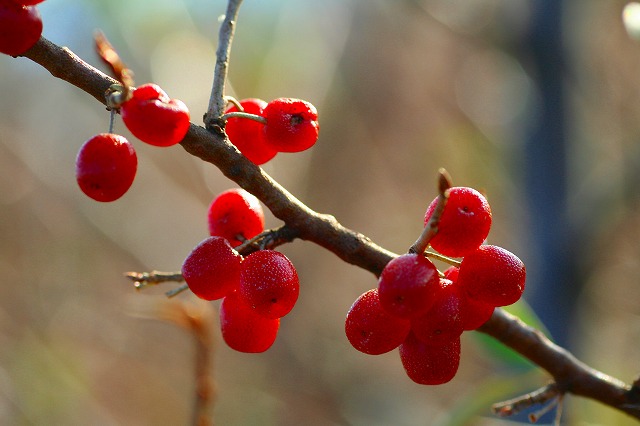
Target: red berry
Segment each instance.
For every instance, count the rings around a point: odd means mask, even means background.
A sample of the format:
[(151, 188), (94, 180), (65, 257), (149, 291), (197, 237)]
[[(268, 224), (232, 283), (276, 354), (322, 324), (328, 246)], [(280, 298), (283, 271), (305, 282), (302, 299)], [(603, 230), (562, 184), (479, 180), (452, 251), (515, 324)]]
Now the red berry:
[(280, 320), (267, 318), (258, 314), (239, 296), (238, 292), (233, 292), (224, 297), (221, 304), (219, 313), (220, 319), (220, 325), (223, 339), (229, 347), (237, 351), (248, 353), (258, 353), (266, 351), (275, 341), (279, 327)]
[(213, 200), (208, 209), (208, 225), (210, 235), (221, 236), (227, 239), (233, 247), (240, 245), (245, 239), (249, 239), (261, 233), (264, 229), (264, 213), (259, 201), (256, 197), (243, 189), (237, 188), (227, 190), (221, 193)]
[(135, 88), (130, 99), (123, 103), (120, 110), (124, 123), (131, 133), (142, 141), (155, 146), (165, 147), (177, 144), (185, 137), (190, 125), (190, 115), (187, 107), (181, 100), (171, 99), (157, 84), (146, 84)]
[(137, 156), (133, 147), (123, 136), (107, 133), (103, 133), (92, 137), (83, 144), (76, 157), (76, 179), (81, 190), (88, 196), (96, 201), (105, 202), (113, 201), (125, 194), (132, 184), (137, 170)]
[(463, 327), (464, 330), (475, 330), (487, 322), (491, 317), (495, 309), (493, 305), (470, 298), (464, 291), (461, 292)]
[[(454, 187), (449, 189), (449, 196), (438, 225), (438, 232), (430, 241), (431, 246), (437, 251), (444, 255), (454, 257), (462, 257), (474, 250), (482, 244), (488, 235), (491, 226), (492, 218), (490, 207), (485, 197), (474, 189), (466, 187)], [(436, 197), (426, 210), (424, 222), (426, 226), (438, 202)]]
[(419, 339), (411, 332), (405, 341), (400, 345), (399, 350), (401, 361), (409, 378), (418, 384), (429, 385), (437, 385), (449, 382), (456, 374), (459, 366), (461, 345), (459, 338), (442, 345), (437, 345), (426, 342)]
[(464, 330), (475, 330), (488, 321), (492, 315), (494, 310), (494, 306), (474, 299), (470, 298), (466, 292), (462, 290), (457, 282), (459, 273), (459, 267), (452, 266), (444, 271), (444, 277), (454, 282), (455, 286), (459, 288), (459, 293), (461, 304), (461, 308), (463, 327)]
[(0, 52), (8, 55), (15, 56), (21, 55), (34, 45), (40, 38), (43, 27), (41, 17), (36, 7), (16, 4), (12, 1), (3, 0), (0, 4)]
[(267, 121), (264, 127), (264, 133), (267, 143), (279, 152), (298, 152), (308, 149), (316, 143), (319, 131), (318, 116), (316, 109), (311, 103), (302, 100), (289, 98), (279, 98), (269, 102), (264, 109), (263, 114)]
[(218, 300), (238, 288), (240, 280), (240, 266), (242, 258), (229, 244), (227, 240), (221, 237), (212, 236), (204, 240), (195, 247), (183, 262), (182, 269), (182, 274), (191, 291), (197, 296), (205, 300)]
[(515, 303), (521, 296), (525, 287), (526, 270), (524, 264), (517, 256), (501, 247), (489, 245), (483, 245), (473, 252), (465, 256), (461, 263), (458, 281), (459, 284), (470, 297), (493, 306), (505, 306)]
[(432, 307), (424, 314), (411, 320), (411, 328), (415, 336), (421, 340), (435, 344), (443, 344), (459, 338), (463, 331), (463, 319), (461, 309), (462, 307), (460, 293), (457, 287), (453, 282), (447, 279), (440, 279), (438, 294)]
[(299, 293), (299, 279), (295, 267), (284, 254), (273, 250), (262, 250), (249, 254), (241, 264), (240, 279), (240, 294), (243, 298), (258, 314), (270, 318), (279, 318), (284, 316), (292, 310), (297, 300)]
[(375, 355), (386, 353), (396, 348), (404, 341), (410, 330), (411, 324), (409, 320), (390, 315), (380, 306), (378, 289), (372, 289), (362, 294), (353, 304), (347, 314), (345, 322), (345, 330), (348, 340), (355, 349), (366, 354)]
[[(265, 124), (246, 118), (232, 117), (227, 120), (225, 131), (230, 140), (242, 153), (246, 157), (255, 164), (260, 165), (265, 163), (270, 160), (277, 154), (277, 150), (266, 144), (263, 129)], [(260, 99), (251, 98), (240, 101), (240, 103), (246, 113), (262, 116), (263, 110), (268, 103)], [(236, 112), (240, 110), (233, 104), (226, 112)]]
[(435, 302), (439, 281), (437, 269), (430, 260), (421, 255), (415, 254), (404, 254), (390, 261), (383, 270), (378, 283), (380, 304), (388, 313), (400, 317), (407, 318), (420, 315), (427, 311)]

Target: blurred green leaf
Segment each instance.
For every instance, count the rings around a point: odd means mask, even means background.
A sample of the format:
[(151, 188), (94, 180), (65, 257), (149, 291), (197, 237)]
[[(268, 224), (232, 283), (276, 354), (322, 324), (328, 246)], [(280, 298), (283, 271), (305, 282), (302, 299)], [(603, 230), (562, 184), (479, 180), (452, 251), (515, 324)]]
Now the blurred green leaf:
[[(517, 371), (530, 370), (536, 366), (517, 352), (506, 346), (492, 337), (482, 333), (473, 333), (474, 338), (490, 360), (509, 369)], [(549, 332), (530, 306), (527, 302), (522, 299), (516, 303), (502, 308), (506, 311), (518, 317), (528, 325), (533, 327), (541, 331), (549, 338)]]

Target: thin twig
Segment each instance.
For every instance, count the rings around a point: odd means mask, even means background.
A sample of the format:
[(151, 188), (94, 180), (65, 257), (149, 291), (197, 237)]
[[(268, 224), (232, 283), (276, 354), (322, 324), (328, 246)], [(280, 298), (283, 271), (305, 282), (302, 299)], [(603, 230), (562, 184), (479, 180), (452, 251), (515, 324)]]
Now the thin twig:
[(540, 405), (545, 403), (558, 396), (560, 393), (555, 383), (550, 383), (548, 385), (522, 396), (517, 397), (503, 402), (497, 403), (492, 406), (492, 411), (496, 414), (503, 417), (517, 414), (523, 410), (531, 407), (535, 405)]
[(125, 276), (134, 282), (135, 289), (142, 289), (147, 286), (151, 285), (155, 285), (166, 282), (181, 282), (184, 280), (182, 274), (179, 272), (163, 272), (154, 270), (150, 272), (126, 272)]
[(436, 234), (438, 230), (438, 225), (448, 199), (448, 190), (452, 185), (451, 180), (446, 170), (441, 168), (438, 173), (438, 189), (439, 193), (437, 199), (437, 203), (432, 214), (431, 215), (421, 234), (416, 241), (410, 248), (408, 252), (422, 254), (428, 246), (430, 241)]
[(230, 51), (235, 29), (238, 11), (243, 0), (229, 0), (223, 22), (220, 26), (218, 43), (218, 47), (216, 53), (216, 62), (214, 72), (214, 79), (208, 109), (204, 116), (204, 123), (206, 128), (210, 130), (222, 125), (220, 121), (225, 108), (225, 86), (227, 78)]

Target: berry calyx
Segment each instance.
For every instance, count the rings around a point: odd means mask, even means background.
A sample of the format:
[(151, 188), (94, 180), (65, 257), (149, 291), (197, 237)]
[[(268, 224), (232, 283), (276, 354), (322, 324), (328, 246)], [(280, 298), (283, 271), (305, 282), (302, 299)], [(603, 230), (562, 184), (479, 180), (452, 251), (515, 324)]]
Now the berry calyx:
[(145, 84), (134, 89), (129, 100), (125, 101), (120, 108), (122, 118), (126, 126), (133, 135), (142, 141), (155, 146), (166, 147), (179, 143), (185, 137), (190, 125), (190, 115), (187, 107), (181, 100), (171, 99), (157, 84)]
[[(265, 125), (260, 122), (245, 118), (235, 117), (229, 117), (226, 122), (225, 131), (230, 140), (242, 153), (246, 157), (255, 164), (260, 165), (265, 163), (272, 159), (276, 155), (278, 151), (266, 143), (263, 129)], [(240, 100), (240, 104), (246, 113), (262, 116), (263, 110), (267, 104), (264, 100), (253, 98)], [(227, 113), (240, 111), (236, 105), (232, 105), (226, 112)]]
[(267, 122), (263, 127), (266, 143), (279, 152), (299, 152), (307, 149), (314, 145), (318, 139), (319, 127), (317, 110), (312, 104), (304, 100), (289, 98), (280, 98), (270, 101), (264, 109), (263, 114)]
[(222, 301), (219, 312), (221, 330), (223, 339), (228, 346), (236, 351), (248, 353), (258, 353), (263, 352), (270, 348), (275, 341), (279, 327), (280, 320), (267, 318), (256, 313), (240, 296), (236, 290), (226, 296)]
[(449, 342), (460, 337), (463, 331), (463, 322), (461, 297), (457, 287), (452, 281), (443, 278), (439, 280), (439, 287), (438, 292), (435, 302), (426, 313), (411, 320), (411, 330), (418, 339), (435, 344), (441, 344)]
[(76, 180), (81, 190), (92, 199), (102, 202), (110, 202), (118, 199), (128, 191), (134, 180), (137, 170), (137, 155), (132, 145), (122, 136), (110, 133), (103, 133), (94, 136), (85, 142), (80, 149), (76, 158)]
[[(430, 241), (431, 247), (445, 256), (462, 257), (474, 250), (482, 244), (488, 235), (491, 226), (492, 216), (489, 204), (484, 196), (476, 190), (466, 187), (451, 187), (448, 193), (448, 199), (438, 225), (438, 232)], [(438, 199), (436, 198), (431, 202), (426, 211), (424, 220), (425, 226), (436, 208)]]
[(409, 333), (408, 337), (399, 347), (400, 358), (403, 366), (409, 378), (418, 384), (429, 385), (438, 385), (446, 383), (453, 379), (458, 369), (460, 361), (460, 355), (461, 347), (459, 337), (447, 343), (440, 345), (434, 344), (418, 339), (413, 333)]
[(438, 272), (432, 262), (421, 255), (415, 254), (404, 254), (393, 259), (386, 265), (381, 274), (378, 283), (380, 304), (389, 314), (404, 318), (415, 317), (426, 312), (435, 302), (439, 284)]
[(288, 258), (282, 253), (272, 250), (262, 250), (249, 254), (241, 264), (239, 293), (247, 303), (260, 315), (270, 318), (279, 318), (284, 316), (292, 310), (298, 298), (299, 292), (299, 279), (295, 268)]
[(499, 246), (483, 245), (473, 252), (465, 256), (461, 263), (459, 272), (458, 283), (471, 298), (494, 306), (504, 306), (512, 304), (519, 300), (525, 288), (526, 271), (524, 263), (514, 254)]
[(263, 231), (265, 222), (263, 210), (258, 199), (254, 196), (245, 190), (240, 188), (235, 188), (224, 191), (214, 198), (209, 206), (207, 215), (209, 232), (212, 236), (220, 236), (226, 238), (234, 248), (239, 245), (245, 240), (252, 238)]
[(5, 0), (0, 2), (0, 52), (8, 55), (15, 56), (21, 55), (33, 46), (41, 37), (43, 26), (40, 14), (36, 7), (27, 5), (29, 2), (22, 4), (18, 4), (12, 1)]
[(213, 236), (205, 239), (194, 248), (184, 261), (182, 267), (182, 274), (190, 290), (198, 297), (205, 300), (216, 300), (225, 296), (239, 287), (240, 279), (240, 268), (242, 256), (232, 248), (227, 240), (221, 237)]
[(372, 289), (359, 296), (348, 311), (345, 322), (345, 332), (348, 340), (355, 349), (366, 354), (375, 355), (386, 353), (398, 347), (405, 339), (411, 328), (411, 324), (409, 320), (390, 315), (380, 305), (378, 289)]

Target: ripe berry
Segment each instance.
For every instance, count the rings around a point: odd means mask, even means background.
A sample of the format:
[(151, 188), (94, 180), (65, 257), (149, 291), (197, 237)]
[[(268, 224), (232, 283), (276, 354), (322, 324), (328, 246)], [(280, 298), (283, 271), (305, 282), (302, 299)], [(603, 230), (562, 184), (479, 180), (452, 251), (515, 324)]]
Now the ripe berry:
[[(270, 160), (277, 154), (277, 150), (266, 144), (263, 129), (265, 124), (246, 118), (232, 117), (227, 120), (226, 124), (225, 131), (230, 140), (242, 153), (246, 157), (255, 164), (260, 165), (265, 163)], [(246, 113), (262, 116), (263, 110), (267, 104), (264, 100), (252, 98), (241, 100), (240, 103)], [(233, 104), (226, 112), (236, 112), (240, 110)]]
[(319, 131), (318, 116), (316, 108), (310, 103), (302, 100), (289, 98), (278, 98), (268, 103), (263, 112), (263, 116), (266, 118), (267, 122), (264, 126), (264, 133), (267, 143), (279, 152), (298, 152), (308, 149), (316, 143)]
[(0, 52), (8, 55), (15, 56), (21, 55), (34, 45), (40, 38), (43, 27), (41, 17), (36, 7), (32, 6), (16, 4), (12, 1), (4, 0), (0, 2)]
[(345, 322), (345, 333), (352, 346), (359, 351), (371, 355), (383, 354), (397, 348), (405, 339), (411, 328), (411, 324), (409, 320), (401, 318), (388, 314), (380, 305), (378, 293), (378, 289), (372, 289), (359, 296), (348, 311)]
[(411, 332), (404, 342), (400, 345), (399, 350), (401, 361), (409, 378), (418, 384), (429, 385), (437, 385), (449, 382), (456, 374), (459, 366), (461, 345), (459, 337), (447, 343), (440, 345), (429, 343), (419, 339)]
[(421, 340), (435, 344), (443, 344), (459, 338), (463, 331), (463, 319), (461, 310), (462, 306), (460, 292), (453, 282), (447, 279), (440, 279), (437, 297), (432, 307), (424, 314), (411, 320), (411, 328), (415, 336)]
[(125, 124), (132, 134), (142, 141), (155, 146), (166, 147), (179, 143), (185, 137), (190, 125), (190, 115), (187, 107), (181, 100), (171, 99), (157, 84), (146, 84), (134, 89), (131, 98), (122, 104), (120, 111)]
[(525, 287), (526, 270), (524, 264), (517, 256), (501, 247), (489, 245), (483, 245), (473, 252), (465, 256), (461, 264), (458, 280), (459, 284), (470, 297), (493, 306), (505, 306), (515, 303), (521, 296)]
[(421, 255), (415, 254), (404, 254), (390, 261), (383, 270), (378, 283), (380, 304), (389, 314), (404, 318), (421, 315), (431, 307), (435, 301), (438, 288), (438, 272), (432, 262)]
[(266, 351), (275, 341), (279, 327), (280, 320), (267, 318), (258, 314), (239, 296), (238, 292), (233, 292), (224, 297), (221, 304), (219, 313), (221, 330), (223, 339), (228, 346), (237, 351), (248, 353), (258, 353)]
[(261, 233), (264, 229), (264, 213), (259, 201), (256, 197), (243, 189), (239, 188), (227, 190), (221, 193), (213, 200), (208, 209), (208, 225), (210, 235), (221, 236), (227, 239), (233, 247), (240, 245), (245, 239), (249, 239)]
[(279, 318), (284, 316), (292, 310), (297, 300), (299, 293), (299, 279), (294, 266), (284, 254), (273, 250), (262, 250), (249, 254), (241, 264), (240, 277), (240, 294), (247, 303), (259, 314), (268, 318)]
[(492, 315), (494, 310), (494, 306), (474, 299), (469, 297), (467, 293), (461, 289), (458, 283), (459, 268), (452, 266), (444, 271), (444, 277), (454, 282), (454, 286), (458, 287), (461, 304), (462, 321), (464, 330), (475, 330), (488, 321)]
[(205, 300), (218, 300), (238, 288), (240, 280), (240, 266), (242, 258), (229, 244), (227, 240), (221, 237), (213, 236), (207, 238), (197, 245), (186, 258), (182, 266), (182, 274), (191, 291), (197, 296)]
[(96, 201), (105, 202), (113, 201), (125, 194), (132, 184), (137, 170), (137, 156), (133, 147), (123, 136), (107, 133), (103, 133), (92, 137), (83, 144), (76, 157), (76, 179), (81, 190), (88, 196)]
[[(474, 250), (482, 244), (488, 235), (492, 220), (490, 207), (485, 197), (474, 189), (466, 187), (454, 187), (449, 189), (449, 196), (438, 225), (438, 232), (430, 241), (431, 246), (441, 254), (453, 257), (462, 257)], [(426, 210), (424, 222), (426, 226), (436, 206), (438, 199), (434, 199)]]

